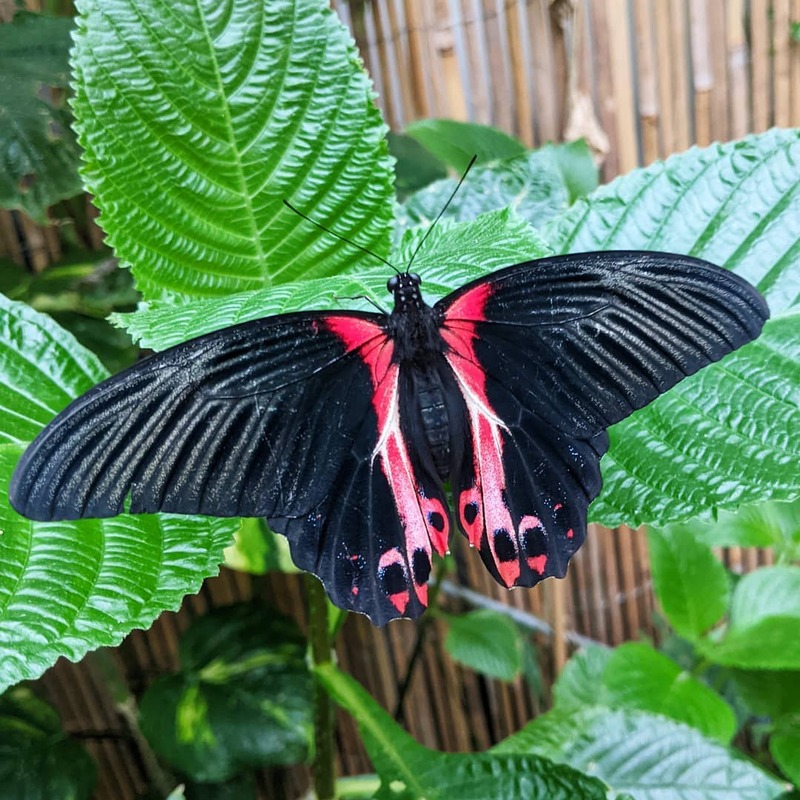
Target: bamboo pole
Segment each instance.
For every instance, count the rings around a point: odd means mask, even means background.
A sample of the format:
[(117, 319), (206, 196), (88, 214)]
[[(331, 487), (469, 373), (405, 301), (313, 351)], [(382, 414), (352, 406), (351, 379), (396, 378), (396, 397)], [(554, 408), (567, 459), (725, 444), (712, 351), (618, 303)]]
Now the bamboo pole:
[(642, 162), (646, 165), (659, 158), (660, 153), (659, 140), (659, 116), (658, 77), (656, 67), (656, 49), (654, 36), (653, 14), (652, 3), (648, 0), (634, 0), (634, 19), (636, 35), (639, 102), (639, 119), (642, 143)]
[(770, 7), (770, 0), (750, 0), (750, 64), (751, 76), (752, 130), (756, 132), (762, 132), (770, 126), (771, 111), (770, 106), (770, 83), (769, 79), (770, 63), (769, 19)]
[(731, 138), (740, 138), (750, 131), (749, 118), (749, 104), (750, 89), (747, 72), (748, 49), (744, 22), (745, 16), (745, 0), (728, 0), (725, 7), (727, 12), (728, 63), (729, 83), (728, 101), (730, 106), (730, 127), (729, 134)]
[(713, 83), (709, 98), (710, 110), (710, 141), (723, 141), (730, 138), (729, 131), (728, 74), (727, 45), (727, 32), (725, 8), (719, 0), (711, 0), (706, 4), (707, 18), (707, 25), (709, 32), (708, 45), (710, 49), (710, 60), (712, 65)]
[(701, 146), (707, 146), (712, 141), (711, 124), (711, 94), (714, 84), (714, 79), (711, 58), (712, 53), (708, 23), (708, 0), (690, 0), (690, 28), (692, 55), (695, 116), (694, 114), (695, 142)]
[(465, 120), (469, 118), (463, 80), (455, 47), (454, 21), (451, 16), (450, 6), (447, 0), (436, 0), (435, 6), (436, 16), (436, 55), (439, 65), (438, 73), (441, 77), (444, 90), (444, 103), (445, 115), (452, 119)]
[(516, 101), (512, 104), (514, 111), (514, 132), (527, 147), (533, 147), (534, 140), (533, 129), (533, 112), (529, 87), (527, 64), (525, 56), (525, 43), (523, 37), (521, 12), (519, 2), (515, 2), (511, 5), (506, 7), (506, 20), (511, 74), (512, 96)]
[[(792, 41), (789, 48), (790, 70), (790, 84), (791, 90), (789, 119), (791, 127), (800, 127), (800, 41)], [(800, 0), (791, 0), (791, 19), (794, 24), (800, 23)]]
[(773, 33), (772, 37), (773, 67), (773, 85), (774, 111), (772, 123), (777, 126), (786, 127), (791, 126), (791, 63), (790, 59), (791, 39), (791, 0), (773, 0), (772, 6), (773, 14)]
[(669, 4), (670, 18), (670, 30), (671, 50), (669, 56), (672, 73), (672, 96), (671, 100), (674, 118), (674, 150), (679, 152), (687, 149), (693, 143), (692, 121), (690, 113), (688, 58), (690, 47), (684, 2), (673, 2)]
[(612, 39), (610, 43), (610, 65), (613, 88), (617, 160), (617, 170), (623, 174), (629, 172), (640, 164), (633, 92), (634, 79), (630, 46), (630, 18), (627, 0), (606, 0), (609, 29)]
[(426, 117), (430, 116), (430, 105), (425, 84), (425, 69), (424, 48), (422, 38), (422, 11), (419, 0), (403, 0), (403, 5), (407, 28), (407, 34), (409, 53), (409, 71), (411, 90), (412, 111), (414, 118)]

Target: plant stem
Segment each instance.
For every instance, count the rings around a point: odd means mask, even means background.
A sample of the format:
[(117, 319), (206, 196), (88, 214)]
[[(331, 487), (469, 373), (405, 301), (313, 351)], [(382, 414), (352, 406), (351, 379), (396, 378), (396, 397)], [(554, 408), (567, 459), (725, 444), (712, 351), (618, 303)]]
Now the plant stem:
[[(334, 715), (332, 703), (323, 687), (316, 680), (315, 689), (315, 736), (314, 787), (317, 800), (333, 800), (335, 796), (334, 743)], [(328, 616), (328, 607), (323, 586), (314, 575), (305, 574), (309, 615), (309, 638), (312, 667), (332, 662), (332, 641), (329, 633)]]
[(443, 580), (448, 570), (447, 561), (441, 558), (437, 566), (434, 581), (430, 588), (429, 595), (429, 607), (427, 612), (420, 621), (417, 628), (417, 634), (414, 646), (405, 675), (398, 692), (398, 696), (394, 711), (394, 719), (399, 723), (403, 722), (404, 702), (410, 686), (422, 649), (430, 622), (434, 618), (437, 600), (440, 592)]

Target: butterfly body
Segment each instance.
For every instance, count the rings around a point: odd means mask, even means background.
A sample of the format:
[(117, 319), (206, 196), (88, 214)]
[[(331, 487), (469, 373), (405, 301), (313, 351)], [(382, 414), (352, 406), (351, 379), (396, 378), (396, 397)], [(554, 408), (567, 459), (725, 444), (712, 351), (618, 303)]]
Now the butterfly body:
[(547, 576), (564, 576), (568, 561), (586, 537), (587, 508), (601, 488), (600, 459), (608, 446), (606, 429), (690, 374), (756, 337), (769, 313), (763, 300), (749, 284), (719, 267), (686, 256), (636, 251), (569, 255), (515, 265), (475, 281), (430, 306), (422, 298), (419, 276), (402, 272), (388, 282), (395, 303), (391, 314), (321, 311), (273, 316), (214, 332), (161, 352), (95, 387), (64, 410), (27, 449), (12, 478), (10, 497), (15, 509), (36, 520), (103, 517), (129, 511), (265, 517), (272, 528), (288, 537), (295, 564), (319, 576), (336, 605), (368, 614), (378, 625), (400, 616), (417, 617), (425, 607), (433, 555), (446, 553), (454, 525), (478, 551), (491, 574), (505, 586), (531, 586)]

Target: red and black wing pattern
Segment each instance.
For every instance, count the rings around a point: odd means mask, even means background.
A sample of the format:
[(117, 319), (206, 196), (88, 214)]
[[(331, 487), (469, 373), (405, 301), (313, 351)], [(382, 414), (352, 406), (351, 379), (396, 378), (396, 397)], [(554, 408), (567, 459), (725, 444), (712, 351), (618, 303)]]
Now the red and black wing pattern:
[(237, 325), (170, 348), (99, 384), (64, 410), (25, 452), (13, 475), (10, 494), (12, 505), (28, 518), (48, 520), (115, 516), (127, 509), (132, 513), (167, 512), (221, 516), (261, 516), (289, 537), (297, 565), (322, 577), (330, 594), (338, 604), (369, 614), (378, 624), (400, 615), (417, 616), (425, 605), (432, 538), (436, 551), (445, 551), (447, 529), (437, 530), (428, 520), (449, 519), (435, 484), (423, 489), (411, 466), (397, 423), (397, 369), (391, 362), (392, 345), (383, 328), (382, 315), (354, 313), (290, 314)]
[(337, 606), (367, 613), (377, 625), (399, 616), (417, 617), (427, 605), (427, 585), (434, 549), (440, 556), (446, 552), (449, 535), (449, 513), (438, 477), (425, 471), (414, 460), (400, 425), (400, 365), (393, 360), (393, 342), (369, 320), (330, 316), (326, 321), (327, 327), (342, 341), (348, 353), (357, 353), (360, 362), (368, 367), (371, 407), (353, 441), (353, 446), (324, 502), (303, 519), (270, 520), (275, 527), (288, 535), (296, 564), (320, 576)]
[(692, 258), (660, 253), (610, 252), (556, 257), (509, 267), (454, 292), (436, 305), (443, 318), (441, 331), (447, 346), (446, 358), (454, 372), (466, 404), (469, 419), (471, 455), (464, 459), (453, 482), (459, 526), (480, 553), (493, 575), (506, 586), (531, 585), (550, 575), (563, 576), (567, 561), (585, 538), (587, 507), (602, 488), (598, 461), (609, 445), (604, 429), (646, 404), (686, 376), (756, 337), (769, 314), (762, 297), (747, 283), (723, 269)]

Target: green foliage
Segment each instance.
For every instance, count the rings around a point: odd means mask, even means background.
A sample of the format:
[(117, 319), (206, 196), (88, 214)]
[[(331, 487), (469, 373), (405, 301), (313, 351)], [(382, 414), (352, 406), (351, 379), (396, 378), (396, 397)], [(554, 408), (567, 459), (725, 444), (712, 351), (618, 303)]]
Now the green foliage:
[(387, 136), (387, 141), (390, 153), (395, 160), (395, 190), (399, 200), (405, 199), (409, 194), (422, 188), (434, 181), (447, 177), (447, 171), (445, 165), (437, 158), (430, 153), (415, 140), (409, 136), (388, 131)]
[(44, 222), (48, 205), (81, 192), (81, 184), (78, 176), (79, 148), (70, 127), (70, 115), (63, 102), (63, 90), (68, 84), (68, 55), (72, 20), (19, 12), (9, 24), (0, 25), (0, 180), (0, 207), (22, 209), (37, 221)]
[(790, 562), (800, 560), (800, 500), (790, 503), (765, 503), (740, 509), (735, 513), (721, 512), (715, 521), (693, 520), (690, 530), (693, 536), (699, 538), (709, 547), (771, 547), (780, 561)]
[[(528, 152), (513, 159), (474, 167), (467, 179), (448, 206), (443, 218), (458, 221), (469, 221), (481, 214), (510, 206), (531, 225), (538, 229), (569, 205), (570, 191), (559, 163), (553, 153), (545, 149)], [(429, 225), (439, 214), (455, 188), (457, 180), (448, 178), (436, 182), (410, 196), (397, 210), (395, 238), (412, 226)]]
[(0, 441), (0, 526), (3, 548), (0, 587), (0, 689), (39, 675), (61, 655), (76, 660), (89, 649), (116, 644), (134, 627), (148, 627), (164, 609), (177, 609), (184, 595), (198, 590), (203, 578), (216, 573), (223, 551), (237, 526), (237, 521), (164, 515), (46, 523), (32, 522), (17, 515), (8, 504), (7, 493), (11, 473), (23, 450), (44, 425), (71, 400), (107, 376), (100, 362), (53, 322), (24, 304), (11, 302), (0, 296)]
[(736, 721), (731, 709), (722, 698), (667, 657), (645, 643), (626, 643), (612, 650), (601, 646), (585, 647), (571, 659), (559, 677), (554, 689), (555, 707), (563, 711), (579, 711), (589, 706), (605, 707), (611, 710), (628, 709), (658, 714), (689, 725), (711, 739), (715, 739), (725, 744), (729, 743), (736, 729)]
[(492, 753), (539, 755), (599, 777), (611, 787), (611, 798), (627, 792), (637, 800), (660, 800), (667, 797), (690, 797), (696, 800), (772, 800), (783, 792), (781, 784), (765, 772), (687, 726), (658, 715), (634, 710), (585, 706), (568, 710), (556, 709), (536, 719), (494, 748)]
[(687, 724), (709, 737), (725, 744), (730, 742), (736, 730), (736, 719), (730, 707), (711, 689), (682, 669), (673, 661), (646, 644), (633, 642), (619, 646), (613, 651), (603, 675), (603, 684), (607, 691), (607, 705), (611, 708), (628, 708), (656, 713)]
[(85, 152), (84, 178), (101, 211), (101, 222), (122, 264), (133, 268), (138, 287), (147, 300), (223, 296), (298, 279), (333, 275), (368, 262), (368, 256), (348, 249), (283, 206), (283, 199), (365, 247), (385, 255), (391, 221), (391, 166), (379, 113), (373, 102), (373, 93), (349, 35), (327, 6), (317, 0), (246, 0), (223, 14), (215, 2), (178, 6), (166, 0), (82, 0), (72, 62), (78, 88), (74, 105), (78, 133)]
[(548, 144), (542, 149), (552, 155), (563, 176), (565, 184), (568, 190), (570, 204), (588, 195), (597, 188), (599, 181), (599, 172), (589, 148), (585, 140), (581, 139), (576, 141), (559, 144)]
[(766, 296), (773, 316), (760, 339), (686, 380), (665, 395), (610, 430), (611, 449), (602, 462), (606, 489), (590, 509), (592, 519), (609, 525), (647, 521), (661, 524), (691, 517), (707, 507), (728, 508), (769, 499), (788, 500), (796, 498), (800, 487), (800, 452), (795, 432), (800, 426), (800, 274), (796, 263), (800, 253), (800, 183), (795, 166), (800, 158), (800, 131), (775, 130), (737, 142), (689, 151), (616, 179), (553, 220), (542, 232), (560, 253), (602, 249), (649, 249), (688, 253), (723, 265), (754, 283)]
[(223, 782), (249, 769), (266, 765), (291, 764), (305, 760), (310, 748), (312, 719), (312, 681), (305, 660), (305, 641), (295, 624), (264, 604), (254, 603), (221, 608), (196, 621), (180, 641), (181, 673), (160, 678), (144, 693), (140, 703), (141, 726), (154, 750), (178, 772), (198, 782)]
[(96, 766), (83, 748), (65, 734), (55, 711), (26, 688), (16, 687), (0, 697), (0, 793), (1, 797), (29, 800), (88, 800), (92, 796), (96, 780)]
[[(374, 302), (385, 305), (388, 301), (386, 268), (373, 268), (356, 273), (322, 279), (299, 281), (256, 292), (240, 293), (223, 298), (145, 309), (132, 314), (118, 314), (113, 317), (144, 347), (160, 350), (197, 335), (229, 325), (287, 311), (344, 307), (370, 308), (368, 302), (354, 303), (352, 297), (364, 294)], [(435, 238), (430, 237), (414, 263), (414, 269), (423, 272), (423, 288), (426, 298), (432, 302), (458, 286), (523, 257), (538, 257), (549, 253), (547, 246), (535, 232), (510, 209), (485, 214), (470, 224), (441, 223)], [(397, 264), (406, 264), (425, 232), (418, 228), (407, 233), (392, 255)]]
[(233, 542), (225, 551), (225, 566), (255, 575), (260, 575), (270, 571), (289, 572), (299, 572), (292, 562), (287, 539), (270, 531), (263, 519), (250, 518), (242, 520)]
[(453, 659), (476, 671), (504, 681), (512, 681), (520, 674), (523, 665), (522, 650), (523, 642), (516, 625), (506, 616), (490, 610), (477, 610), (461, 615), (450, 615), (446, 617), (448, 629), (444, 644), (447, 651)]
[(405, 134), (414, 139), (430, 153), (457, 173), (462, 173), (472, 157), (476, 155), (478, 164), (508, 159), (523, 155), (526, 149), (519, 140), (494, 127), (467, 122), (444, 119), (428, 119), (414, 121), (406, 125)]
[(529, 800), (572, 800), (578, 796), (582, 800), (606, 800), (606, 788), (601, 781), (565, 766), (555, 764), (538, 755), (518, 751), (506, 753), (494, 752), (479, 754), (452, 754), (433, 751), (415, 742), (369, 695), (358, 683), (331, 665), (317, 668), (317, 675), (334, 700), (355, 717), (369, 755), (381, 780), (381, 788), (374, 796), (380, 800), (409, 800), (423, 797), (433, 800), (457, 797), (461, 800), (506, 800), (523, 796)]
[(764, 567), (746, 575), (739, 581), (733, 594), (728, 623), (724, 636), (720, 639), (707, 639), (700, 643), (703, 654), (716, 663), (749, 669), (775, 669), (800, 670), (800, 638), (797, 634), (800, 629), (800, 566), (795, 566)]
[(722, 619), (727, 608), (730, 594), (730, 581), (724, 568), (706, 545), (695, 536), (691, 524), (679, 524), (662, 531), (652, 528), (648, 529), (648, 545), (654, 589), (671, 624), (678, 633), (691, 640), (696, 640)]
[(132, 311), (139, 298), (132, 286), (131, 273), (117, 269), (113, 259), (104, 258), (104, 252), (82, 253), (80, 260), (67, 261), (36, 275), (19, 266), (0, 264), (0, 291), (12, 299), (26, 302), (37, 310), (48, 314), (61, 326), (71, 332), (82, 345), (96, 354), (110, 371), (116, 372), (131, 365), (137, 358), (139, 351), (128, 334), (111, 326), (106, 317), (114, 311)]

